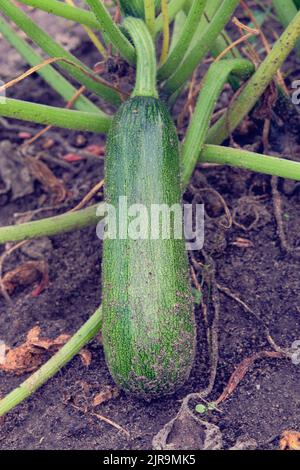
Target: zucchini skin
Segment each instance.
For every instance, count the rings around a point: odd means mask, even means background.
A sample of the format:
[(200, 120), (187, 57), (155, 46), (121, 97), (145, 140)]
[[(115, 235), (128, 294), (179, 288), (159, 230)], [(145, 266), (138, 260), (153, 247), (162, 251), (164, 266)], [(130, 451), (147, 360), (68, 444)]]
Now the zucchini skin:
[[(120, 0), (120, 2), (121, 8), (124, 14), (128, 16), (133, 16), (139, 18), (144, 19), (144, 1), (142, 0)], [(155, 6), (156, 12), (158, 12), (160, 6), (161, 0), (155, 0)]]
[[(102, 279), (103, 283), (103, 325), (102, 329), (104, 352), (109, 369), (116, 384), (126, 392), (148, 400), (172, 393), (187, 380), (194, 360), (196, 331), (191, 290), (189, 280), (188, 260), (183, 239), (149, 239), (105, 239), (103, 243)], [(118, 208), (119, 196), (127, 196), (128, 208), (133, 204), (143, 204), (150, 214), (151, 204), (181, 204), (180, 171), (178, 141), (174, 125), (165, 106), (157, 98), (137, 96), (125, 102), (114, 117), (108, 136), (105, 164), (106, 192), (106, 202)]]

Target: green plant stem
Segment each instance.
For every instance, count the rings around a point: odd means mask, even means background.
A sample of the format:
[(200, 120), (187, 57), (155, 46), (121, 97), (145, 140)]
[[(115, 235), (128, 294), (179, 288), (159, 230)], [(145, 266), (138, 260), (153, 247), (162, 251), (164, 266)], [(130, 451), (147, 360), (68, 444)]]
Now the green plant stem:
[[(44, 61), (43, 57), (36, 52), (31, 46), (16, 33), (2, 17), (0, 17), (0, 32), (5, 38), (21, 55), (25, 59), (29, 65), (34, 66), (39, 64)], [(68, 101), (73, 97), (77, 90), (58, 72), (50, 65), (49, 65), (37, 72), (53, 89), (67, 101)], [(74, 107), (81, 111), (94, 112), (98, 112), (104, 114), (98, 107), (85, 97), (81, 95), (74, 103)]]
[(95, 225), (99, 222), (100, 218), (97, 214), (97, 208), (105, 206), (103, 202), (74, 212), (69, 211), (63, 214), (39, 220), (16, 225), (12, 225), (5, 227), (0, 227), (0, 245), (9, 242), (15, 242), (47, 236), (51, 236), (62, 233), (80, 229), (93, 225)]
[(254, 71), (254, 67), (250, 61), (243, 59), (232, 59), (230, 60), (222, 60), (211, 65), (205, 77), (204, 82), (197, 101), (196, 107), (188, 128), (184, 142), (182, 151), (183, 165), (183, 183), (187, 184), (192, 174), (197, 163), (199, 153), (204, 145), (212, 115), (219, 96), (231, 73), (233, 73), (244, 79), (249, 77)]
[(20, 120), (30, 121), (36, 123), (44, 125), (51, 125), (63, 128), (94, 132), (107, 134), (111, 121), (111, 117), (101, 115), (103, 114), (71, 110), (62, 108), (53, 107), (45, 105), (7, 98), (4, 103), (0, 104), (0, 116), (12, 118)]
[[(293, 0), (273, 0), (273, 5), (274, 7), (279, 20), (284, 27), (285, 28), (286, 28), (296, 15), (298, 12), (298, 10)], [(300, 54), (300, 41), (297, 41), (296, 45), (295, 45), (298, 55)]]
[(196, 31), (205, 7), (207, 0), (194, 0), (192, 6), (189, 11), (188, 15), (183, 27), (179, 38), (174, 48), (169, 55), (166, 61), (160, 68), (158, 72), (158, 79), (162, 81), (167, 79), (170, 75), (171, 76), (181, 63), (192, 40)]
[(0, 401), (0, 416), (4, 415), (33, 394), (34, 392), (44, 384), (52, 377), (65, 365), (92, 339), (97, 335), (100, 330), (102, 322), (102, 312), (100, 307), (78, 331), (74, 334), (70, 340), (39, 369), (20, 385)]
[(282, 158), (270, 156), (254, 153), (249, 151), (215, 145), (204, 145), (199, 158), (199, 162), (217, 163), (218, 164), (247, 169), (252, 171), (294, 180), (300, 181), (300, 163), (298, 162)]
[(92, 10), (96, 17), (102, 30), (109, 39), (114, 47), (115, 47), (128, 62), (132, 64), (135, 63), (135, 51), (133, 47), (126, 37), (115, 23), (112, 18), (110, 14), (106, 8), (101, 0), (86, 0), (86, 2)]
[(136, 81), (134, 90), (131, 96), (147, 96), (158, 97), (156, 86), (156, 60), (154, 44), (150, 33), (146, 25), (142, 20), (133, 17), (129, 17), (124, 20), (124, 25), (131, 36), (136, 49), (137, 58), (136, 67)]
[(222, 117), (210, 130), (208, 134), (207, 143), (211, 143), (215, 144), (222, 143), (239, 124), (251, 110), (262, 95), (273, 78), (293, 48), (297, 40), (300, 36), (300, 11), (296, 16), (273, 46), (271, 51), (248, 82), (243, 90), (230, 107), (227, 116)]
[[(184, 5), (186, 0), (171, 0), (168, 6), (168, 10), (169, 22), (171, 23), (175, 17), (178, 12), (182, 9)], [(163, 15), (161, 14), (156, 18), (155, 23), (155, 35), (159, 34), (163, 29)]]
[(80, 62), (79, 60), (54, 41), (51, 36), (44, 31), (19, 8), (12, 3), (11, 0), (5, 0), (5, 2), (0, 2), (0, 11), (12, 20), (21, 30), (25, 32), (30, 39), (34, 42), (45, 52), (51, 57), (65, 58), (76, 63), (85, 69), (90, 75), (89, 77), (82, 71), (69, 64), (61, 62), (59, 65), (67, 71), (70, 75), (87, 88), (111, 103), (118, 106), (121, 102), (119, 94), (107, 86), (92, 79), (91, 76), (94, 75), (93, 71)]
[(53, 15), (61, 17), (66, 19), (89, 27), (93, 29), (101, 31), (101, 28), (94, 14), (93, 13), (78, 7), (74, 7), (61, 1), (55, 0), (18, 0), (23, 4), (34, 7)]
[(186, 15), (183, 10), (182, 10), (177, 13), (177, 14), (174, 21), (173, 29), (170, 46), (169, 52), (171, 53), (177, 44), (179, 39), (186, 20)]
[(155, 34), (155, 4), (154, 0), (144, 0), (144, 6), (145, 20), (150, 33), (153, 38)]
[(228, 22), (235, 9), (239, 2), (239, 0), (224, 0), (222, 4), (213, 17), (211, 23), (209, 23), (200, 36), (192, 50), (188, 54), (176, 71), (165, 83), (163, 88), (166, 93), (170, 96), (185, 83), (208, 52), (225, 26)]

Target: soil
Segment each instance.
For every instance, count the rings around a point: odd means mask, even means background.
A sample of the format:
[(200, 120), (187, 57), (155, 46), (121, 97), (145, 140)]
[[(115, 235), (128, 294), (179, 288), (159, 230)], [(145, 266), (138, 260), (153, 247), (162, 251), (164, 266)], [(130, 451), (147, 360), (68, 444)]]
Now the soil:
[[(197, 189), (211, 187), (221, 195), (235, 217), (231, 229), (224, 229), (224, 212), (218, 196), (204, 193), (207, 215), (204, 250), (214, 259), (216, 267), (216, 282), (246, 303), (255, 315), (220, 289), (219, 361), (214, 388), (209, 400), (216, 399), (223, 391), (236, 367), (246, 358), (258, 352), (272, 349), (266, 337), (266, 326), (277, 345), (289, 349), (295, 341), (300, 339), (300, 259), (299, 255), (300, 191), (296, 183), (279, 180), (278, 186), (283, 208), (282, 215), (284, 230), (292, 250), (283, 250), (278, 233), (278, 225), (275, 219), (270, 177), (227, 167), (202, 167), (196, 171), (185, 197), (188, 201), (201, 193)], [(113, 383), (105, 363), (100, 338), (87, 345), (93, 359), (88, 367), (77, 356), (29, 399), (12, 411), (0, 423), (0, 449), (151, 449), (153, 438), (167, 422), (176, 416), (182, 399), (189, 393), (201, 390), (206, 386), (210, 368), (203, 309), (196, 305), (195, 310), (198, 327), (198, 352), (189, 382), (173, 396), (146, 403), (121, 393), (93, 410), (92, 398)], [(0, 295), (0, 339), (12, 348), (23, 343), (29, 330), (39, 324), (43, 337), (54, 338), (63, 333), (72, 334), (85, 322), (101, 302), (101, 243), (96, 236), (95, 227), (52, 237), (48, 254), (49, 272), (49, 285), (39, 296), (32, 297), (33, 285), (14, 291), (11, 306)], [(231, 448), (238, 440), (251, 438), (258, 449), (278, 449), (281, 433), (286, 430), (300, 431), (300, 366), (285, 358), (264, 358), (256, 361), (228, 399), (219, 405), (218, 410), (201, 417), (219, 427), (223, 439), (222, 448)], [(57, 214), (76, 205), (94, 184), (103, 177), (103, 157), (93, 157), (64, 168), (53, 161), (47, 163), (56, 176), (63, 179), (68, 192), (67, 205), (38, 214), (35, 218)], [(41, 185), (35, 181), (33, 193), (12, 201), (12, 193), (0, 198), (0, 226), (15, 223), (15, 214), (51, 205), (51, 195), (46, 195)], [(281, 153), (300, 160), (298, 133), (287, 124), (273, 122), (270, 141), (271, 151)], [(10, 91), (10, 96), (57, 105), (63, 104), (39, 77), (33, 76)], [(242, 128), (233, 136), (240, 145), (251, 147), (257, 141), (256, 150), (261, 151), (262, 123), (253, 117), (246, 133)], [(55, 130), (51, 137), (62, 136), (63, 142), (56, 141), (46, 154), (58, 158), (66, 153), (65, 143), (76, 148), (78, 133)], [(198, 425), (177, 428), (177, 448), (195, 448), (199, 431)], [(4, 396), (29, 375), (17, 376), (0, 372), (0, 396)], [(22, 141), (16, 129), (23, 130), (23, 124), (14, 122), (17, 127), (11, 130), (0, 127), (0, 140), (10, 140), (14, 153)], [(18, 250), (6, 260), (4, 272), (14, 268), (29, 256)], [(83, 41), (74, 51), (78, 56), (90, 54), (88, 61), (94, 62), (93, 54)], [(94, 416), (94, 412), (109, 418), (129, 432), (130, 436)], [(89, 144), (105, 145), (104, 137), (81, 133)], [(9, 76), (14, 77), (15, 67), (24, 69), (24, 64), (14, 57)], [(203, 297), (211, 315), (211, 299), (208, 289)], [(42, 147), (44, 137), (31, 150), (38, 153)], [(196, 260), (203, 260), (201, 253), (194, 253)], [(0, 49), (7, 46), (0, 39)], [(229, 98), (226, 94), (221, 99), (226, 102)], [(36, 126), (27, 126), (35, 132)]]

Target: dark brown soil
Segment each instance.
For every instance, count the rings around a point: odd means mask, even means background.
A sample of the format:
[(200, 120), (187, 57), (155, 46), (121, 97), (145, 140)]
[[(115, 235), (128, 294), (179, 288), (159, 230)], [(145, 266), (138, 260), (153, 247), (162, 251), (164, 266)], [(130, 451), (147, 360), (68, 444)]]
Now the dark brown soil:
[[(215, 259), (217, 283), (227, 288), (247, 304), (256, 314), (247, 313), (241, 305), (221, 292), (221, 316), (219, 332), (219, 360), (217, 376), (211, 399), (217, 398), (227, 384), (231, 374), (243, 359), (257, 352), (271, 349), (265, 334), (265, 324), (278, 345), (283, 348), (290, 348), (293, 342), (300, 339), (300, 302), (299, 249), (300, 195), (299, 188), (291, 182), (278, 181), (283, 205), (283, 222), (288, 241), (296, 249), (287, 254), (283, 251), (279, 240), (272, 201), (270, 177), (230, 168), (219, 167), (199, 169), (192, 180), (193, 187), (186, 194), (187, 200), (197, 193), (197, 188), (212, 187), (223, 196), (231, 212), (236, 211), (236, 220), (250, 230), (234, 225), (225, 231), (221, 226), (222, 210), (216, 197), (204, 200), (210, 218), (207, 222), (204, 248)], [(97, 408), (96, 412), (118, 423), (130, 433), (130, 437), (91, 415), (93, 396), (113, 383), (106, 366), (99, 340), (95, 340), (87, 347), (92, 354), (92, 363), (86, 368), (77, 356), (32, 397), (6, 416), (0, 426), (0, 449), (151, 449), (153, 438), (163, 426), (176, 415), (182, 398), (189, 393), (203, 389), (208, 379), (209, 365), (204, 321), (200, 308), (196, 307), (198, 330), (198, 354), (190, 380), (181, 391), (173, 396), (148, 403), (121, 394)], [(33, 286), (17, 290), (12, 296), (13, 303), (10, 307), (0, 296), (0, 339), (12, 347), (22, 343), (29, 329), (38, 324), (44, 337), (55, 337), (61, 333), (74, 333), (94, 311), (101, 302), (101, 244), (93, 227), (79, 231), (53, 237), (49, 256), (50, 278), (49, 287), (37, 297), (32, 297)], [(219, 411), (204, 418), (219, 426), (223, 436), (223, 448), (230, 448), (240, 438), (250, 437), (256, 440), (258, 449), (277, 449), (280, 434), (287, 429), (300, 430), (300, 365), (294, 365), (290, 359), (259, 359), (251, 368), (228, 400), (219, 406)], [(60, 212), (74, 206), (103, 175), (103, 159), (92, 158), (72, 166), (78, 170), (76, 174), (51, 162), (49, 166), (57, 176), (64, 179), (69, 192), (68, 203)], [(35, 193), (12, 202), (10, 196), (0, 199), (0, 226), (8, 225), (15, 222), (13, 214), (38, 208), (43, 190), (39, 184), (35, 184)], [(13, 97), (38, 100), (58, 105), (62, 104), (38, 77), (33, 77), (13, 90)], [(272, 150), (288, 154), (285, 142), (293, 142), (293, 158), (300, 159), (298, 144), (295, 134), (288, 134), (288, 125), (278, 129), (273, 125)], [(25, 379), (26, 375), (17, 377), (1, 372), (0, 377), (0, 397), (4, 395)], [(259, 121), (246, 137), (237, 133), (236, 139), (244, 145), (258, 141), (261, 134), (261, 126)], [(16, 149), (20, 142), (16, 130), (11, 131), (1, 128), (0, 140), (9, 139)], [(5, 265), (5, 271), (28, 258), (19, 252), (10, 257)], [(70, 145), (74, 145), (76, 133), (56, 130)], [(57, 143), (48, 153), (56, 157), (66, 151)], [(87, 134), (88, 143), (104, 144), (104, 138)], [(235, 243), (239, 237), (251, 241), (248, 248), (239, 247)], [(51, 215), (59, 212), (52, 210), (38, 216)], [(209, 304), (209, 293), (204, 300)], [(48, 198), (44, 205), (51, 205)], [(36, 143), (36, 151), (42, 143)]]

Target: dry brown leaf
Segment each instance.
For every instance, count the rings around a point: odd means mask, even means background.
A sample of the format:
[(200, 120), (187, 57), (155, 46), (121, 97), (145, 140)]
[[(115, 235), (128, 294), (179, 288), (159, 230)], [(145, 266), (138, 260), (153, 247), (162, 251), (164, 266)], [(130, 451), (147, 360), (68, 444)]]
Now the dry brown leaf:
[(249, 357), (244, 359), (237, 367), (231, 376), (228, 383), (220, 396), (215, 403), (219, 404), (228, 398), (234, 391), (238, 385), (245, 376), (249, 369), (254, 363), (257, 359), (266, 358), (264, 357), (271, 358), (281, 358), (286, 357), (282, 353), (273, 351), (263, 351), (256, 353)]
[(92, 356), (90, 351), (86, 349), (82, 349), (79, 353), (79, 355), (84, 366), (89, 367), (90, 363), (91, 365)]
[(26, 160), (29, 169), (34, 178), (36, 178), (42, 185), (46, 192), (53, 195), (53, 203), (57, 204), (63, 202), (66, 198), (67, 192), (63, 184), (52, 172), (45, 163), (33, 157), (27, 156)]
[(48, 282), (48, 266), (46, 262), (42, 260), (37, 261), (28, 261), (21, 264), (14, 269), (6, 273), (5, 274), (2, 279), (2, 284), (8, 294), (12, 294), (17, 287), (23, 287), (28, 286), (32, 284), (42, 278), (41, 284), (38, 287), (38, 292), (34, 292), (35, 297), (47, 286)]
[(93, 407), (96, 407), (111, 399), (116, 398), (119, 394), (120, 393), (118, 389), (116, 387), (106, 386), (101, 392), (96, 395), (95, 396), (93, 400)]
[(283, 431), (282, 436), (280, 440), (280, 450), (300, 450), (300, 434), (299, 432), (286, 430), (287, 431)]
[[(40, 338), (41, 330), (39, 326), (35, 326), (28, 332), (26, 340), (23, 344), (15, 348), (6, 348), (7, 352), (5, 358), (0, 364), (0, 370), (18, 375), (25, 373), (35, 371), (44, 361), (46, 351), (53, 353), (60, 349), (70, 339), (70, 335), (64, 334), (59, 335), (58, 337), (54, 339)], [(85, 360), (82, 361), (86, 365), (88, 354), (86, 354), (86, 350), (84, 350)], [(80, 354), (82, 358), (82, 351), (78, 354)]]

